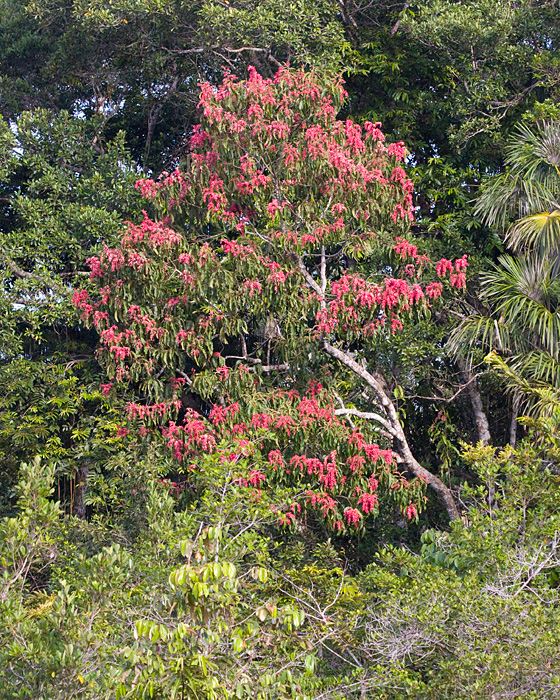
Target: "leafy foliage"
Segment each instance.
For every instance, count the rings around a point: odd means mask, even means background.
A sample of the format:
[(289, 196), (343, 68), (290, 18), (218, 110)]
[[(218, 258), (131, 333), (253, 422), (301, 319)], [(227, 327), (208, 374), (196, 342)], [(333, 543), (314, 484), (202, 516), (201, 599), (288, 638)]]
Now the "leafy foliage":
[[(508, 167), (504, 174), (492, 180), (480, 198), (477, 206), (489, 223), (503, 226), (510, 215), (522, 215), (508, 229), (506, 240), (512, 248), (524, 252), (520, 257), (502, 256), (494, 270), (481, 276), (482, 288), (481, 297), (487, 305), (487, 314), (470, 314), (455, 330), (449, 344), (457, 354), (464, 345), (472, 350), (476, 346), (508, 357), (507, 366), (496, 357), (492, 362), (506, 377), (509, 384), (535, 406), (535, 388), (558, 388), (558, 313), (557, 308), (558, 286), (557, 188), (560, 182), (558, 167), (558, 122), (543, 123), (536, 132), (525, 125), (521, 127), (517, 138), (509, 147), (507, 163)], [(518, 379), (512, 383), (514, 374)]]
[[(557, 500), (559, 452), (558, 335), (558, 4), (548, 0), (371, 2), (111, 0), (0, 0), (0, 619), (0, 696), (8, 698), (147, 698), (347, 700), (560, 698), (558, 597), (559, 555)], [(515, 440), (520, 425), (526, 436), (517, 449), (489, 446)], [(503, 256), (507, 244), (519, 257)]]

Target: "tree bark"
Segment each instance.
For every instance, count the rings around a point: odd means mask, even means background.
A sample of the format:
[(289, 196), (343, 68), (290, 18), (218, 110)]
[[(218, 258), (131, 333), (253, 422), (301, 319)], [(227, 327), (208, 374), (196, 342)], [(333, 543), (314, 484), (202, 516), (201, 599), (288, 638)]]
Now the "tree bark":
[(518, 425), (517, 421), (519, 412), (520, 397), (516, 394), (513, 398), (512, 413), (510, 427), (509, 443), (512, 448), (515, 448), (517, 440), (517, 429)]
[(472, 372), (463, 359), (459, 357), (457, 363), (461, 371), (462, 378), (466, 385), (466, 390), (469, 396), (479, 440), (485, 445), (491, 443), (491, 438), (487, 416), (483, 408), (481, 395), (475, 378)]
[(87, 477), (89, 473), (89, 464), (86, 463), (78, 469), (72, 505), (72, 514), (81, 519), (86, 519), (86, 505), (84, 501), (84, 496), (87, 489)]
[(450, 489), (436, 476), (423, 467), (414, 457), (410, 448), (395, 407), (392, 401), (385, 391), (381, 382), (347, 353), (323, 341), (323, 348), (326, 353), (343, 364), (370, 387), (381, 404), (385, 413), (387, 423), (390, 428), (389, 432), (393, 435), (398, 445), (398, 452), (404, 465), (416, 476), (424, 481), (436, 492), (443, 502), (451, 520), (459, 519), (460, 515)]

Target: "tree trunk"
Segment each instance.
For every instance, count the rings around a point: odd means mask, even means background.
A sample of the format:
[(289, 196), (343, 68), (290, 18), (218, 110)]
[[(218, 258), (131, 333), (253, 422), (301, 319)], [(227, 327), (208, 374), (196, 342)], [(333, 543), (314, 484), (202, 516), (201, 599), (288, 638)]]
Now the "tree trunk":
[(443, 502), (451, 520), (459, 519), (460, 515), (450, 489), (436, 476), (423, 467), (413, 456), (394, 404), (385, 391), (379, 379), (369, 372), (347, 353), (324, 341), (323, 348), (327, 354), (341, 362), (370, 387), (383, 407), (387, 420), (381, 424), (386, 426), (399, 445), (398, 452), (404, 465), (416, 476), (425, 482), (436, 492)]
[(86, 519), (86, 505), (84, 501), (84, 496), (87, 489), (87, 477), (89, 473), (89, 465), (87, 462), (77, 470), (73, 502), (72, 503), (72, 514), (81, 519)]
[(519, 412), (520, 397), (516, 394), (513, 398), (512, 413), (510, 427), (509, 443), (512, 448), (515, 448), (517, 440), (517, 429), (518, 425), (517, 421)]
[(457, 363), (461, 371), (462, 378), (466, 385), (466, 390), (468, 394), (472, 408), (475, 423), (477, 430), (478, 438), (484, 445), (491, 443), (491, 438), (487, 416), (483, 408), (482, 399), (475, 377), (470, 369), (462, 358), (457, 358)]

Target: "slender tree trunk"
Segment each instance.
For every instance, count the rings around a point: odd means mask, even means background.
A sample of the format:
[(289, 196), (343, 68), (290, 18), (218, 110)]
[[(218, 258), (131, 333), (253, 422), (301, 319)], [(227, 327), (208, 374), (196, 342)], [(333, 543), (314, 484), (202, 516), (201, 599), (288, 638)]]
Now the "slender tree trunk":
[(474, 420), (476, 425), (479, 440), (485, 445), (491, 443), (491, 438), (487, 416), (484, 410), (481, 395), (475, 377), (470, 369), (462, 358), (458, 358), (457, 363), (461, 371), (462, 378), (466, 385), (466, 390), (468, 394), (472, 408)]
[(381, 423), (395, 439), (398, 445), (398, 452), (404, 465), (416, 476), (424, 481), (436, 492), (443, 502), (451, 520), (459, 519), (460, 515), (450, 489), (436, 476), (423, 467), (415, 458), (412, 453), (393, 402), (387, 394), (381, 381), (359, 364), (350, 355), (324, 341), (323, 348), (326, 353), (342, 363), (371, 388), (384, 409), (386, 420)]
[(84, 501), (84, 497), (87, 489), (87, 477), (89, 473), (89, 465), (87, 462), (78, 469), (74, 493), (74, 497), (72, 503), (72, 514), (81, 519), (86, 519), (86, 505)]
[(519, 411), (520, 397), (516, 394), (513, 398), (512, 413), (510, 425), (509, 443), (512, 448), (515, 448), (517, 440), (517, 434), (518, 422), (517, 422)]

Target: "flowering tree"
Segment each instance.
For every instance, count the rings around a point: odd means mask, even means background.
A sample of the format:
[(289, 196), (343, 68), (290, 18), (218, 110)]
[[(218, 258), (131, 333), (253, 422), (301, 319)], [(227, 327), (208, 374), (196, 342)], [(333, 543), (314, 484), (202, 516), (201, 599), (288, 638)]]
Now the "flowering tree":
[(200, 452), (219, 452), (225, 463), (237, 465), (242, 480), (257, 494), (267, 483), (288, 481), (296, 486), (294, 502), (278, 508), (282, 522), (291, 522), (302, 509), (313, 508), (337, 530), (359, 527), (366, 516), (377, 511), (379, 488), (392, 496), (409, 518), (416, 517), (426, 482), (440, 495), (451, 519), (458, 515), (448, 487), (415, 459), (381, 370), (383, 348), (404, 326), (439, 304), (445, 289), (465, 287), (466, 258), (433, 262), (405, 237), (413, 217), (412, 184), (401, 165), (406, 153), (403, 142), (387, 145), (379, 124), (360, 125), (335, 118), (345, 95), (341, 83), (319, 79), (314, 74), (281, 69), (273, 80), (265, 80), (252, 68), (245, 82), (228, 75), (217, 89), (205, 83), (201, 91), (202, 122), (194, 131), (184, 167), (157, 180), (141, 180), (136, 185), (160, 212), (160, 217), (129, 224), (118, 247), (88, 261), (98, 292), (77, 291), (74, 301), (84, 320), (96, 327), (101, 337), (99, 355), (112, 381), (103, 386), (105, 394), (126, 387), (140, 397), (129, 403), (128, 417), (143, 432), (160, 429), (178, 461), (194, 468)]

